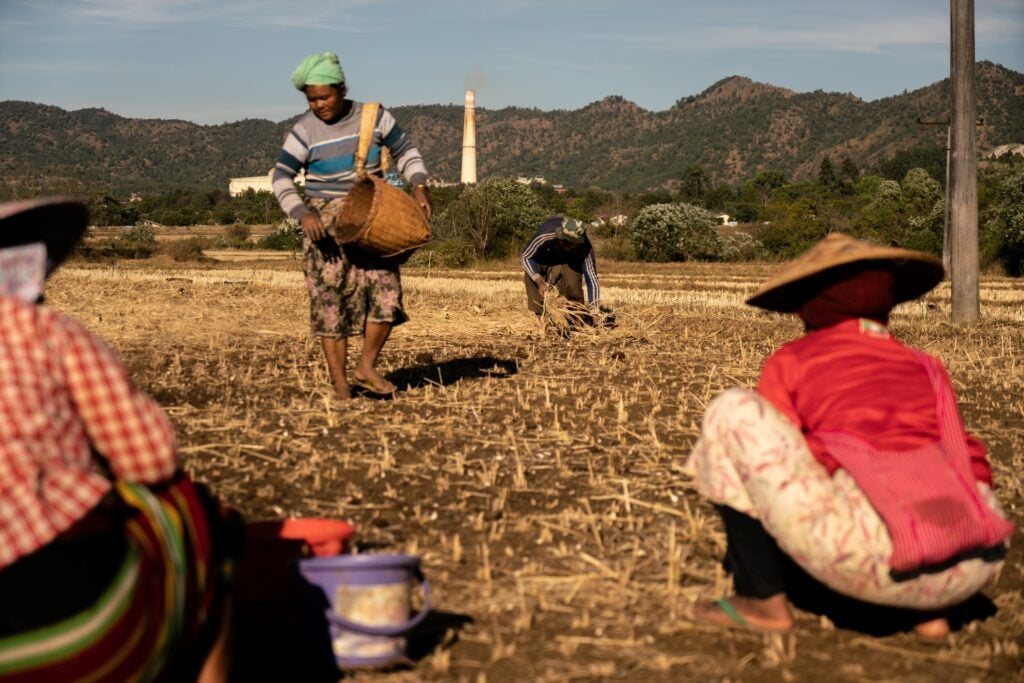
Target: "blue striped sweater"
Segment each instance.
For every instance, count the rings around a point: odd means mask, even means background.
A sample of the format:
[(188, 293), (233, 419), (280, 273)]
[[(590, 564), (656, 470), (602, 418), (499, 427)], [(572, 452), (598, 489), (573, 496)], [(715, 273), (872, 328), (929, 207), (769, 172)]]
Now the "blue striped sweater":
[[(320, 120), (309, 110), (296, 122), (286, 138), (275, 166), (272, 181), (272, 187), (284, 213), (298, 221), (309, 212), (294, 185), (294, 178), (304, 169), (306, 196), (329, 199), (344, 197), (355, 182), (355, 155), (358, 145), (362, 103), (352, 101), (348, 115), (330, 124)], [(409, 183), (414, 185), (426, 182), (427, 172), (421, 155), (390, 112), (381, 107), (370, 149), (367, 155), (366, 170), (369, 174), (380, 172), (381, 146), (389, 148), (395, 167)]]

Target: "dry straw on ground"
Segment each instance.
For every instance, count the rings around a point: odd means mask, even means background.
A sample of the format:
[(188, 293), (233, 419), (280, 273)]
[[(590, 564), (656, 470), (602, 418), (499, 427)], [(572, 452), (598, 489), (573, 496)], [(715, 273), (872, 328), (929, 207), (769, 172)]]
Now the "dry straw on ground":
[[(618, 328), (563, 336), (542, 333), (526, 306), (520, 274), (511, 272), (404, 271), (409, 324), (397, 328), (383, 355), (384, 372), (401, 388), (393, 400), (334, 401), (318, 346), (307, 336), (307, 300), (296, 262), (185, 270), (149, 266), (69, 267), (57, 273), (48, 290), (49, 301), (103, 335), (126, 359), (137, 382), (160, 400), (174, 419), (188, 469), (252, 518), (298, 515), (341, 516), (357, 525), (363, 547), (419, 553), (434, 586), (437, 609), (449, 615), (452, 630), (412, 671), (357, 675), (356, 680), (422, 681), (715, 680), (1020, 680), (1024, 630), (1024, 586), (1019, 535), (1004, 570), (987, 592), (999, 612), (970, 624), (943, 647), (922, 646), (905, 633), (870, 638), (803, 611), (794, 635), (769, 637), (701, 628), (684, 619), (688, 605), (698, 596), (722, 596), (730, 585), (718, 562), (725, 543), (717, 518), (680, 470), (708, 401), (728, 386), (753, 384), (767, 354), (800, 332), (796, 321), (741, 306), (763, 277), (764, 267), (682, 266), (647, 269), (642, 273), (602, 266), (602, 292), (617, 314)], [(1024, 510), (1024, 334), (1021, 281), (983, 280), (983, 324), (968, 329), (949, 325), (947, 287), (895, 312), (894, 333), (946, 361), (970, 427), (990, 445), (1000, 495), (1018, 524)], [(286, 673), (267, 665), (264, 680), (288, 680)]]

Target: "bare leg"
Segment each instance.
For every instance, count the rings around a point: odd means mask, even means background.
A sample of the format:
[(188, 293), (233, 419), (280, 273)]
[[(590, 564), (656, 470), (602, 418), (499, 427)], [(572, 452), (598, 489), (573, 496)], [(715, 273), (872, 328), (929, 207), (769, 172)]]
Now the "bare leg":
[(944, 617), (938, 617), (917, 623), (914, 628), (914, 632), (922, 639), (939, 641), (943, 640), (949, 635), (950, 629), (948, 620)]
[(390, 393), (395, 391), (395, 387), (378, 373), (375, 367), (380, 353), (388, 338), (392, 329), (391, 323), (374, 323), (366, 322), (364, 340), (360, 359), (354, 374), (356, 380), (372, 385), (380, 393)]
[(351, 395), (350, 387), (346, 377), (347, 357), (347, 338), (343, 337), (337, 338), (321, 337), (322, 346), (336, 395), (339, 399), (349, 399)]
[(233, 625), (233, 601), (228, 597), (224, 602), (220, 628), (217, 636), (207, 656), (197, 679), (197, 683), (225, 683), (229, 680), (230, 662), (230, 637)]

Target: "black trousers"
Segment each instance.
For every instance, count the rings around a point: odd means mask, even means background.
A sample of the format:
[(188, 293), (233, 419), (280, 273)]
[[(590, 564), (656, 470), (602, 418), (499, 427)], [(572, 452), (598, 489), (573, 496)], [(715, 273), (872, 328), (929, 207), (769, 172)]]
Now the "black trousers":
[(790, 602), (803, 610), (828, 617), (837, 626), (880, 636), (908, 630), (924, 618), (942, 616), (949, 618), (954, 628), (960, 628), (967, 623), (992, 616), (997, 611), (991, 600), (979, 593), (957, 606), (934, 612), (882, 606), (868, 603), (840, 594), (811, 576), (782, 551), (758, 520), (725, 506), (716, 506), (724, 525), (727, 538), (727, 548), (723, 566), (732, 575), (736, 595), (762, 599), (785, 592)]
[(795, 566), (791, 559), (781, 551), (775, 541), (759, 521), (730, 507), (719, 505), (715, 507), (721, 516), (727, 537), (727, 547), (723, 565), (727, 572), (732, 574), (736, 593), (741, 597), (766, 598), (785, 591), (787, 574), (791, 574)]

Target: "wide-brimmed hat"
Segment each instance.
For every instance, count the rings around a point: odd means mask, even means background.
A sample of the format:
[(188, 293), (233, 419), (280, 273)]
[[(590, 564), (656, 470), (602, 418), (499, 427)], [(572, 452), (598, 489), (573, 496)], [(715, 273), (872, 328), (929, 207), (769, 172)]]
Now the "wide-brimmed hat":
[(61, 198), (51, 198), (0, 203), (0, 249), (38, 242), (45, 244), (47, 252), (47, 273), (51, 272), (68, 257), (86, 231), (88, 220), (88, 210), (82, 202)]
[(880, 246), (856, 239), (841, 233), (832, 233), (785, 266), (745, 302), (750, 305), (777, 312), (795, 312), (820, 290), (858, 271), (874, 266), (891, 271), (894, 276), (893, 292), (895, 304), (920, 297), (942, 281), (944, 272), (941, 260), (926, 253), (899, 248)]
[(561, 219), (561, 225), (556, 228), (555, 234), (557, 238), (578, 244), (583, 242), (585, 234), (585, 226), (582, 222), (572, 218), (565, 217)]

